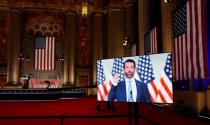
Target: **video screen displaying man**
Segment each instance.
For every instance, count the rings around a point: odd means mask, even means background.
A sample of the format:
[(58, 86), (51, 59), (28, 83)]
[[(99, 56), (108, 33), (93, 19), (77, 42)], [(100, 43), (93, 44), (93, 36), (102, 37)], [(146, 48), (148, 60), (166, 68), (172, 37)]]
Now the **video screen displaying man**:
[(108, 101), (115, 101), (115, 100), (119, 101), (136, 102), (150, 102), (149, 91), (148, 93), (147, 85), (139, 81), (134, 78), (134, 74), (136, 70), (136, 66), (135, 61), (131, 59), (127, 59), (123, 64), (123, 68), (125, 76), (125, 80), (121, 81), (119, 81), (120, 79), (119, 75), (117, 72), (114, 76), (114, 82), (109, 93), (108, 97)]
[(126, 57), (109, 59), (97, 60), (97, 89), (98, 87), (97, 96), (98, 101), (108, 101), (131, 102), (140, 102), (163, 103), (173, 103), (172, 74), (172, 58), (171, 53), (163, 53), (161, 54), (148, 55), (140, 56)]

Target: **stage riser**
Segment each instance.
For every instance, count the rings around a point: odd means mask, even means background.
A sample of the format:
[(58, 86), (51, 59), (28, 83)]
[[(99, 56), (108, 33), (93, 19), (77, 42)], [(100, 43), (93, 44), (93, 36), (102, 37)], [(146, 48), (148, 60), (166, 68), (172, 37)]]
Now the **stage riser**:
[(87, 95), (86, 90), (83, 88), (73, 88), (75, 89), (69, 88), (61, 88), (59, 89), (28, 89), (4, 90), (0, 90), (0, 100), (53, 100), (63, 98), (76, 98), (83, 97)]

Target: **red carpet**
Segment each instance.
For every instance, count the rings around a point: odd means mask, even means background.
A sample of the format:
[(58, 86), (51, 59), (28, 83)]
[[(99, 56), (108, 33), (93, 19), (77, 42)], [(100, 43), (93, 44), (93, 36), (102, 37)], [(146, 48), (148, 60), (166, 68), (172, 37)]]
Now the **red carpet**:
[[(0, 125), (75, 125), (93, 124), (108, 125), (106, 124), (113, 125), (111, 124), (118, 125), (128, 125), (128, 120), (127, 116), (128, 114), (128, 104), (124, 103), (115, 103), (116, 110), (112, 111), (107, 109), (106, 103), (103, 102), (101, 106), (101, 111), (97, 111), (96, 107), (98, 103), (95, 97), (85, 97), (87, 98), (75, 99), (62, 100), (46, 101), (0, 101)], [(144, 125), (158, 124), (163, 125), (173, 124), (180, 125), (186, 124), (195, 125), (207, 125), (207, 122), (202, 121), (197, 118), (192, 118), (184, 117), (176, 113), (173, 113), (167, 110), (157, 109), (150, 105), (144, 104), (140, 104), (139, 121), (138, 119), (139, 124)]]

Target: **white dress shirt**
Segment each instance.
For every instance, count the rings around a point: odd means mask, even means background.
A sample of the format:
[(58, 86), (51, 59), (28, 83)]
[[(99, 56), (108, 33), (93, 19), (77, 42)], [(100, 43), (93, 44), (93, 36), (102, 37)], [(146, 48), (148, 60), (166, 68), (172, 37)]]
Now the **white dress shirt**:
[(127, 78), (125, 79), (126, 85), (126, 93), (127, 101), (128, 101), (130, 97), (128, 97), (128, 93), (131, 93), (127, 91), (129, 91), (128, 88), (129, 82), (127, 81), (131, 80), (132, 90), (132, 95), (134, 102), (136, 102), (137, 96), (137, 92), (136, 83), (134, 78), (128, 79)]

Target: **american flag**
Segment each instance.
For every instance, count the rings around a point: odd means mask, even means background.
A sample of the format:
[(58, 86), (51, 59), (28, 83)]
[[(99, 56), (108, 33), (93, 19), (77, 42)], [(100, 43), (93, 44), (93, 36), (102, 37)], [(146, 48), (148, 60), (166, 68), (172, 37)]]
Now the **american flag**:
[[(98, 91), (98, 95), (97, 97), (99, 101), (107, 101), (107, 98), (110, 90), (112, 86), (112, 82), (111, 79), (106, 80), (105, 74), (104, 72), (104, 68), (102, 62), (102, 60), (98, 60), (97, 63), (97, 77)], [(111, 73), (113, 77), (116, 73), (118, 73), (120, 77), (120, 81), (123, 81), (124, 80), (123, 65), (123, 59), (121, 58), (115, 58), (113, 64), (112, 70)]]
[(205, 45), (206, 40), (205, 35), (205, 18), (204, 20), (205, 14), (205, 9), (204, 0), (187, 0), (185, 4), (181, 6), (173, 12), (173, 24), (174, 46), (174, 50), (175, 76), (175, 80), (191, 80), (196, 79), (205, 78), (207, 77), (206, 50)]
[(35, 40), (35, 63), (34, 67), (35, 65), (35, 70), (55, 70), (55, 57), (54, 59), (55, 55), (55, 37), (36, 37)]
[(98, 96), (97, 97), (99, 101), (107, 101), (108, 94), (110, 89), (112, 85), (112, 84), (111, 82), (107, 83), (106, 80), (104, 72), (104, 68), (103, 67), (102, 62), (101, 60), (97, 60), (97, 82), (98, 86), (97, 84), (98, 90), (98, 94), (97, 94)]
[(155, 27), (146, 35), (145, 36), (144, 45), (145, 53), (148, 54), (153, 54), (158, 52), (157, 41), (157, 28)]
[(164, 66), (164, 70), (167, 76), (172, 83), (172, 54), (170, 54), (172, 53), (168, 54), (165, 67)]
[(124, 79), (123, 66), (123, 59), (121, 58), (115, 58), (114, 61), (112, 71), (112, 75), (113, 77), (116, 73), (119, 74), (120, 78), (120, 81), (123, 81)]
[(139, 56), (139, 58), (137, 66), (137, 72), (141, 81), (143, 81), (143, 83), (147, 84), (150, 95), (151, 101), (154, 102), (156, 101), (156, 98), (158, 94), (158, 88), (155, 83), (154, 81), (155, 77), (154, 77), (152, 65), (150, 60), (150, 56), (148, 55), (144, 55), (146, 56)]
[(150, 57), (149, 55), (141, 56), (139, 58), (137, 66), (137, 72), (141, 81), (143, 81), (143, 83), (147, 84), (151, 100), (154, 104), (154, 102), (161, 103), (171, 103), (173, 102), (172, 87), (172, 80), (171, 82), (172, 76), (172, 66), (171, 59), (171, 55), (170, 53), (167, 57), (164, 67), (162, 69), (160, 77), (157, 78), (154, 76), (153, 69)]
[(158, 80), (159, 84), (159, 87), (158, 94), (156, 102), (165, 103), (172, 103), (173, 101), (172, 86), (172, 57), (170, 52), (167, 56), (166, 62), (165, 63), (164, 70), (161, 75), (160, 80)]

